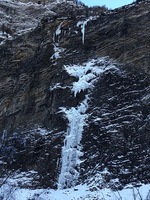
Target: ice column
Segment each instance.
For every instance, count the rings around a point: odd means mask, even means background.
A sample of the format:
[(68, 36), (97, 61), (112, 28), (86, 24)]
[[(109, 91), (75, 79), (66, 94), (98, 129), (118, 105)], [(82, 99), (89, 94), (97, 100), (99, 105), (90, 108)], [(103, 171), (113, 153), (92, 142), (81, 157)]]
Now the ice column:
[(83, 128), (85, 124), (85, 120), (87, 116), (85, 113), (88, 107), (87, 103), (87, 99), (86, 99), (76, 108), (72, 107), (72, 108), (68, 110), (66, 109), (62, 109), (62, 110), (65, 114), (69, 122), (65, 140), (64, 141), (64, 145), (62, 149), (62, 166), (61, 171), (58, 182), (58, 188), (61, 189), (70, 187), (75, 185), (77, 181), (79, 176), (79, 172), (80, 164), (81, 163), (80, 158), (82, 155), (81, 148), (80, 144), (82, 136)]

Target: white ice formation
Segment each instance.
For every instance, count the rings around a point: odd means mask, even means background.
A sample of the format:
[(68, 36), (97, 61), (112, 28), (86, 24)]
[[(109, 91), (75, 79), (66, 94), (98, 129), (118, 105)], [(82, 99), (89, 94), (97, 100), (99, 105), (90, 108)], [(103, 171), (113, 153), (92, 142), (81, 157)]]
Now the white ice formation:
[(107, 70), (111, 68), (115, 68), (115, 67), (112, 63), (105, 65), (106, 61), (105, 62), (105, 58), (100, 58), (102, 59), (94, 60), (94, 59), (82, 65), (65, 66), (65, 70), (72, 76), (77, 78), (77, 82), (73, 82), (71, 89), (74, 94), (74, 97), (83, 90), (87, 90), (87, 95), (85, 95), (85, 98), (78, 106), (74, 107), (69, 108), (71, 109), (61, 108), (61, 111), (65, 113), (65, 115), (68, 120), (68, 128), (66, 134), (66, 135), (62, 149), (61, 170), (58, 181), (58, 188), (61, 189), (67, 188), (73, 186), (77, 184), (80, 172), (80, 163), (82, 162), (81, 157), (83, 154), (81, 144), (82, 135), (84, 127), (86, 124), (86, 120), (88, 116), (87, 112), (88, 106), (88, 91), (94, 87), (94, 83), (97, 79), (100, 74)]
[(51, 59), (56, 60), (59, 58), (61, 58), (61, 54), (63, 53), (65, 49), (61, 47), (60, 48), (59, 40), (60, 42), (61, 31), (61, 27), (63, 22), (61, 22), (57, 28), (54, 34), (53, 39), (53, 43), (54, 49), (53, 47), (54, 53), (51, 57)]
[(93, 16), (89, 17), (88, 19), (81, 21), (80, 20), (77, 24), (77, 27), (81, 27), (82, 39), (82, 44), (85, 44), (85, 28), (88, 22), (92, 20), (95, 20), (97, 18), (95, 17), (91, 17)]

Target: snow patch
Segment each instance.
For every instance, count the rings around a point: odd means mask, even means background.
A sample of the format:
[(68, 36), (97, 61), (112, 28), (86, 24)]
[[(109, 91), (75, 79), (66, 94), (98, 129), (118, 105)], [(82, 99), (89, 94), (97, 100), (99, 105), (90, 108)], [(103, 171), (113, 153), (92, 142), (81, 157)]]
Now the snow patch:
[(46, 130), (47, 129), (41, 128), (37, 128), (37, 132), (41, 135), (44, 136), (49, 134), (51, 132)]
[[(90, 189), (87, 185), (78, 185), (69, 189), (60, 190), (44, 189), (38, 189), (34, 190), (28, 189), (22, 189), (17, 187), (13, 187), (5, 184), (0, 189), (0, 198), (4, 200), (27, 200), (31, 199), (36, 200), (96, 200), (94, 199), (100, 200), (104, 199), (105, 200), (115, 200), (119, 199), (124, 200), (133, 200), (138, 199), (149, 200), (150, 198), (150, 184), (144, 185), (140, 185), (142, 186), (138, 188), (134, 188), (134, 187), (129, 185), (129, 186), (122, 190), (118, 191), (113, 191), (109, 189), (104, 189), (92, 191)], [(140, 193), (141, 197), (139, 195)]]

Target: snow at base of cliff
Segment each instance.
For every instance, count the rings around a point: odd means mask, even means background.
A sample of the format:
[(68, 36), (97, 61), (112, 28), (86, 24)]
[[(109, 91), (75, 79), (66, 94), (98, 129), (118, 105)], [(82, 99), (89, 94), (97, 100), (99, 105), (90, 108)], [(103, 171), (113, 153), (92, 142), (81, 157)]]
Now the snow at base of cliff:
[(73, 187), (69, 189), (58, 190), (46, 189), (38, 189), (34, 190), (28, 189), (22, 189), (5, 184), (0, 188), (0, 199), (7, 200), (36, 200), (136, 200), (150, 200), (150, 185), (144, 185), (144, 184), (140, 187), (139, 188), (135, 188), (131, 186), (126, 186), (126, 188), (122, 190), (118, 191), (112, 191), (109, 189), (105, 189), (93, 191), (90, 191), (90, 188), (86, 185), (79, 185), (75, 187)]

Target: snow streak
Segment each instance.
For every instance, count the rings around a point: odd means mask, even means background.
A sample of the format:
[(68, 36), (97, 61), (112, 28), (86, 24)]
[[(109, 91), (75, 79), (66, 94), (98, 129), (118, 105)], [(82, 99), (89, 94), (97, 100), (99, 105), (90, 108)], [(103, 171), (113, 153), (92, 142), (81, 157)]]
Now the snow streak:
[(115, 67), (112, 63), (105, 65), (106, 62), (104, 58), (98, 60), (94, 60), (94, 59), (89, 62), (88, 62), (81, 66), (82, 65), (65, 66), (65, 70), (72, 76), (76, 77), (78, 80), (73, 83), (71, 89), (74, 94), (74, 97), (83, 90), (87, 90), (87, 95), (85, 95), (85, 99), (76, 107), (73, 107), (69, 109), (63, 108), (61, 108), (61, 112), (65, 113), (65, 115), (68, 120), (68, 128), (66, 134), (65, 140), (64, 141), (64, 145), (62, 148), (62, 158), (61, 163), (62, 165), (61, 170), (58, 181), (58, 189), (62, 189), (77, 185), (78, 178), (80, 173), (80, 169), (81, 157), (83, 155), (81, 145), (82, 134), (84, 127), (86, 124), (86, 120), (88, 116), (88, 114), (86, 114), (88, 107), (88, 91), (94, 87), (94, 83), (97, 79), (100, 74), (109, 69)]

